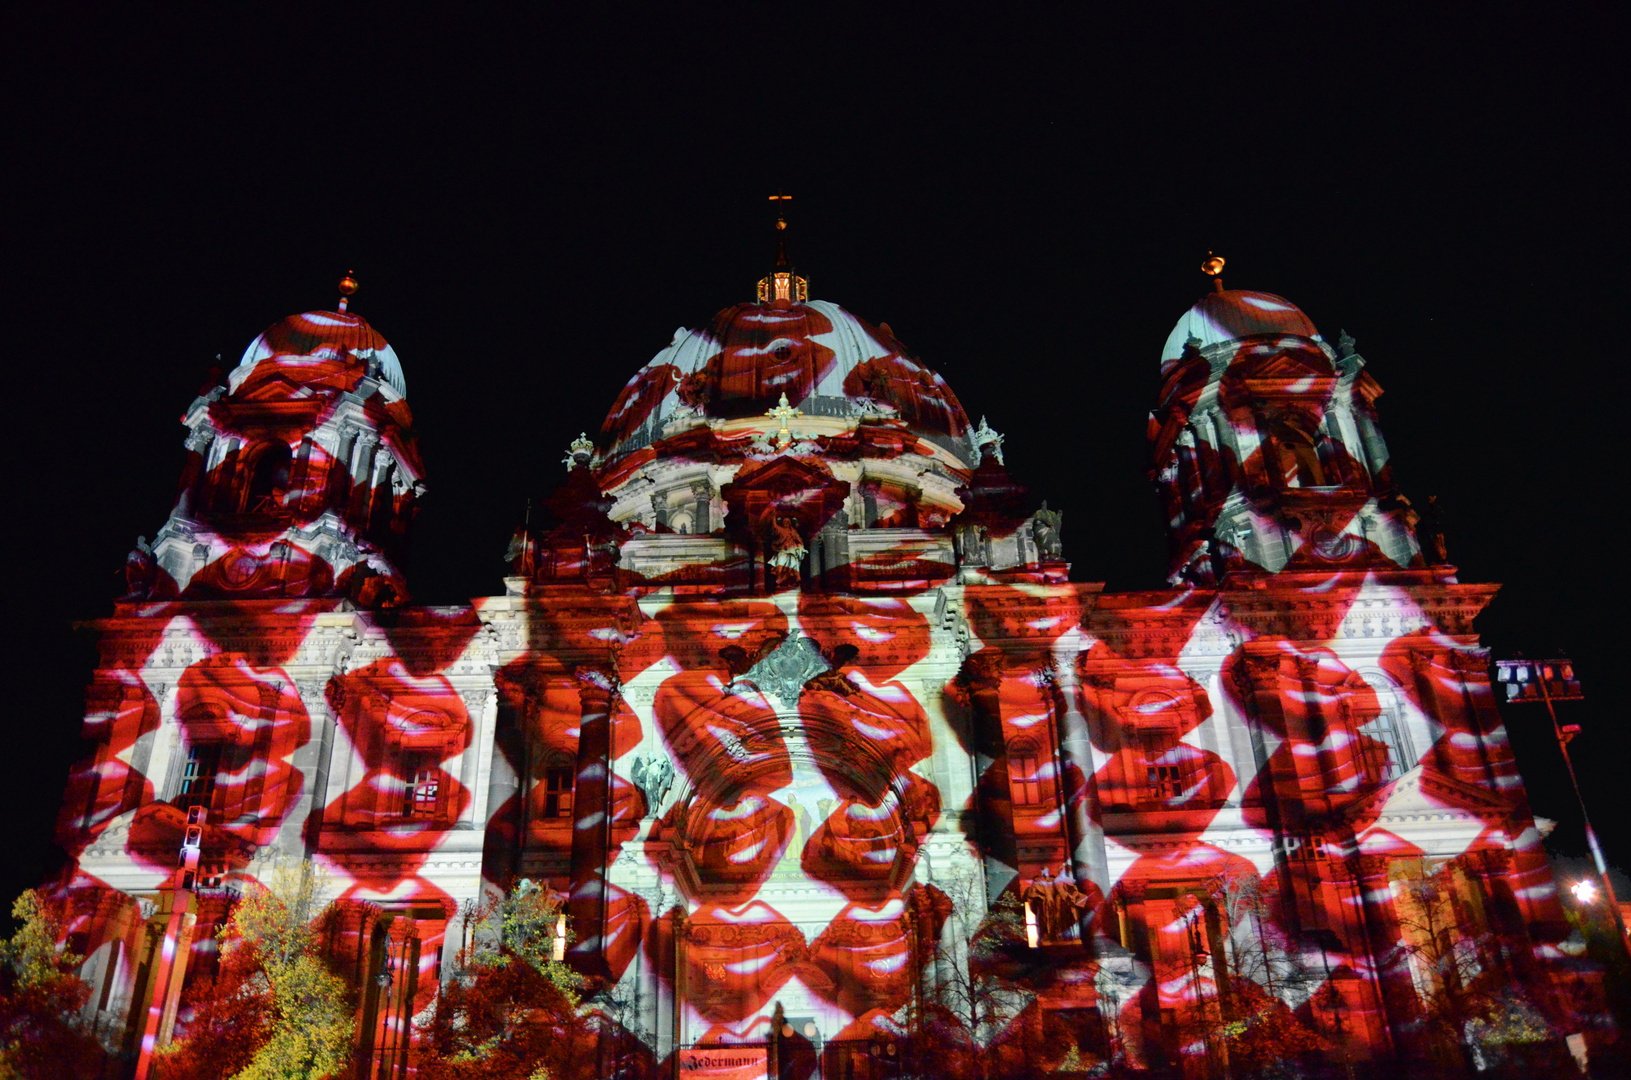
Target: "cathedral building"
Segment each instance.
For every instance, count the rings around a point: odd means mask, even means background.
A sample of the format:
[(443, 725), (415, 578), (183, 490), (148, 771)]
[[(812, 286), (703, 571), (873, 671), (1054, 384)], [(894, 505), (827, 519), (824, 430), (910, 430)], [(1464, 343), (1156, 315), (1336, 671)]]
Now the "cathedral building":
[[(83, 722), (90, 753), (72, 775), (59, 823), (91, 1018), (129, 1053), (184, 1031), (181, 989), (216, 964), (214, 933), (236, 897), (291, 859), (323, 866), (335, 893), (326, 947), (357, 990), (356, 1080), (413, 1075), (416, 1031), (454, 970), (470, 903), (529, 879), (567, 897), (570, 961), (643, 1049), (631, 1076), (898, 1076), (921, 1025), (961, 987), (995, 987), (969, 1023), (980, 1045), (1013, 1047), (1032, 1068), (1083, 1073), (1104, 1060), (1176, 1076), (1228, 1075), (1231, 1037), (1270, 1020), (1312, 1033), (1302, 1053), (1358, 1070), (1436, 1055), (1446, 992), (1491, 975), (1556, 1024), (1588, 990), (1500, 719), (1473, 621), (1497, 587), (1461, 583), (1392, 481), (1372, 374), (1346, 333), (1332, 346), (1294, 304), (1268, 293), (1213, 288), (1181, 317), (1149, 372), (1151, 473), (1171, 542), (1167, 587), (1120, 594), (1069, 578), (1060, 519), (1010, 477), (1001, 435), (883, 326), (815, 298), (784, 255), (748, 297), (673, 339), (631, 377), (597, 432), (567, 447), (562, 484), (515, 535), (495, 594), (447, 608), (413, 606), (401, 559), (425, 485), (403, 363), (348, 302), (274, 324), (185, 412), (187, 464), (171, 517), (130, 556), (127, 594), (95, 628), (101, 647)], [(1017, 939), (992, 950), (991, 926)]]

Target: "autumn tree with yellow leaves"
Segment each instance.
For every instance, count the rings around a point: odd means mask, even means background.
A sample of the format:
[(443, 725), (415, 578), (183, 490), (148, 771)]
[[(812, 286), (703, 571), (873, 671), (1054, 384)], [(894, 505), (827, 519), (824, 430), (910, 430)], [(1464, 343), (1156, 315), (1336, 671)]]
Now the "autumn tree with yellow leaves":
[(344, 982), (331, 971), (319, 953), (317, 927), (327, 912), (325, 875), (309, 861), (274, 869), (266, 886), (255, 885), (236, 905), (219, 934), (222, 954), (221, 975), (198, 996), (196, 1018), (187, 1037), (163, 1051), (159, 1073), (161, 1080), (190, 1080), (221, 1077), (245, 1080), (315, 1080), (340, 1074), (348, 1064), (354, 1014)]
[(76, 970), (82, 958), (65, 948), (66, 921), (61, 904), (34, 889), (20, 895), (11, 909), (19, 928), (9, 940), (0, 941), (0, 1080), (62, 1080), (99, 1075), (106, 1061), (105, 1052), (79, 1016), (90, 991)]

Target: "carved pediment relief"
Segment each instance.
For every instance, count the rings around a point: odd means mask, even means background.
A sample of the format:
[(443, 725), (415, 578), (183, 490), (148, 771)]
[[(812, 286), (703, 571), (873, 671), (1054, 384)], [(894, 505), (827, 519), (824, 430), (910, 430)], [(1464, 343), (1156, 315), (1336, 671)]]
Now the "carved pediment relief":
[(1398, 824), (1443, 818), (1447, 814), (1472, 820), (1482, 829), (1485, 822), (1502, 820), (1513, 808), (1494, 794), (1431, 770), (1424, 764), (1418, 765), (1349, 808), (1344, 816), (1347, 820), (1371, 822), (1398, 832)]

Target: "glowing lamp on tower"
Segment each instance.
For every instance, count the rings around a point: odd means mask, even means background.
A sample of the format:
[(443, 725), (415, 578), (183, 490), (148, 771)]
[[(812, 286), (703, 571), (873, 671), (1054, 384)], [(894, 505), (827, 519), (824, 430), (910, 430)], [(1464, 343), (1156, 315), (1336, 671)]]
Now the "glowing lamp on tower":
[(1583, 879), (1570, 886), (1570, 891), (1578, 902), (1584, 904), (1594, 903), (1597, 897), (1597, 888), (1594, 882), (1589, 879)]

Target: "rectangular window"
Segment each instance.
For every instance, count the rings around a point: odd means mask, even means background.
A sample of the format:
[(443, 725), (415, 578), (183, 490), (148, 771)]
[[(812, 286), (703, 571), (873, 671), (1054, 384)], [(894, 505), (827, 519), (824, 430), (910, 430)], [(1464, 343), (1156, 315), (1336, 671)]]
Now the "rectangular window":
[(1041, 785), (1037, 775), (1038, 771), (1038, 760), (1035, 755), (1027, 752), (1022, 752), (1018, 756), (1010, 758), (1010, 780), (1011, 796), (1015, 805), (1036, 805), (1041, 803)]
[(427, 819), (436, 817), (439, 806), (440, 782), (440, 770), (437, 764), (426, 755), (418, 755), (409, 760), (410, 780), (405, 794), (403, 816), (416, 819)]
[(1145, 764), (1145, 799), (1164, 802), (1181, 798), (1185, 787), (1185, 769), (1180, 756), (1176, 729), (1158, 729), (1141, 732), (1140, 738)]
[(214, 799), (222, 754), (222, 746), (218, 743), (196, 743), (189, 746), (180, 789), (184, 809), (196, 806), (212, 807)]
[(1176, 765), (1152, 765), (1147, 768), (1147, 785), (1153, 797), (1161, 800), (1177, 798), (1181, 795), (1183, 788), (1180, 768)]
[(548, 818), (568, 818), (572, 817), (573, 795), (573, 769), (569, 767), (552, 767), (547, 770), (545, 781), (545, 796), (543, 817)]

